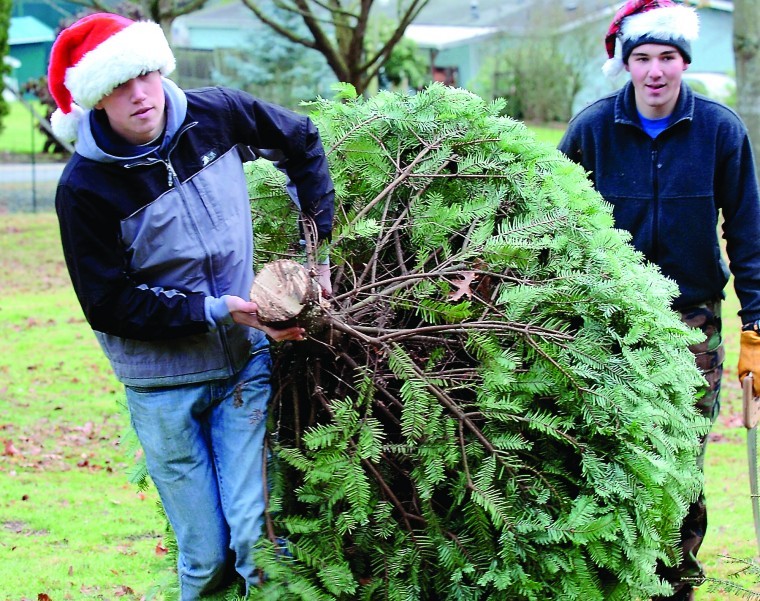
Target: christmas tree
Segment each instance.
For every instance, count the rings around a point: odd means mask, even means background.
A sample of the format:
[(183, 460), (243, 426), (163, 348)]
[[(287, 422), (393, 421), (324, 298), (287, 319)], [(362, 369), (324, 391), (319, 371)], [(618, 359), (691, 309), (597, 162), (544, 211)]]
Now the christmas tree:
[[(252, 598), (317, 600), (634, 599), (670, 592), (654, 574), (656, 562), (676, 563), (679, 527), (688, 505), (700, 490), (702, 477), (695, 463), (699, 439), (709, 424), (692, 409), (695, 391), (704, 384), (686, 347), (698, 339), (669, 308), (677, 289), (628, 245), (628, 235), (614, 228), (610, 206), (593, 190), (582, 171), (552, 147), (538, 142), (524, 125), (502, 115), (502, 103), (489, 104), (467, 91), (435, 85), (414, 96), (385, 93), (358, 99), (346, 85), (339, 100), (315, 102), (313, 116), (322, 134), (336, 188), (336, 226), (330, 246), (335, 294), (305, 343), (284, 344), (275, 350), (275, 393), (270, 412), (270, 504), (258, 558), (266, 579)], [(249, 167), (258, 266), (295, 253), (287, 245), (297, 229), (283, 177), (271, 164), (258, 160)]]

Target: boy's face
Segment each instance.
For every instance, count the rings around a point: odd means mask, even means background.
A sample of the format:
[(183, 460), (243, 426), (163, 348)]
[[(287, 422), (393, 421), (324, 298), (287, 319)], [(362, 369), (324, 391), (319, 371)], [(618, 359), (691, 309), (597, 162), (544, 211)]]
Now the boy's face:
[(161, 77), (159, 71), (154, 71), (129, 80), (116, 88), (94, 107), (105, 111), (112, 129), (127, 141), (133, 144), (145, 144), (159, 136), (163, 130), (165, 122), (165, 99)]
[(672, 114), (679, 96), (681, 81), (683, 73), (688, 67), (681, 54), (674, 46), (650, 43), (638, 46), (634, 49), (629, 58), (625, 69), (630, 73), (632, 83), (634, 87), (637, 107), (644, 117), (651, 119), (663, 118)]

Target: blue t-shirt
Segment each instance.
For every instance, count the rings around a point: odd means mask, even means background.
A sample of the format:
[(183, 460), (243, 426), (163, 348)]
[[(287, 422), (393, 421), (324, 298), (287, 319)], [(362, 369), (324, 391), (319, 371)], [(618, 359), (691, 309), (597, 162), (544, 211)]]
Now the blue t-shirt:
[(670, 116), (657, 119), (650, 119), (646, 118), (639, 112), (638, 114), (644, 131), (654, 140), (669, 124)]

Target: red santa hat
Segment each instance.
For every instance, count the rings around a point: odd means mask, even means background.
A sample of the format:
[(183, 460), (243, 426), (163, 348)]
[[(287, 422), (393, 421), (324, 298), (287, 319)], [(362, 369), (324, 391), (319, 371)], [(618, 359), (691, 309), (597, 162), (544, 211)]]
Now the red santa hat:
[(71, 141), (76, 139), (79, 122), (86, 109), (91, 109), (118, 86), (137, 76), (154, 71), (167, 75), (175, 69), (175, 59), (160, 25), (147, 21), (135, 21), (115, 14), (97, 13), (81, 18), (59, 34), (52, 47), (48, 71), (48, 87), (58, 107), (51, 117), (52, 132), (62, 140)]
[(667, 0), (628, 0), (615, 15), (605, 38), (605, 42), (608, 58), (603, 67), (603, 72), (609, 77), (613, 77), (620, 73), (634, 48), (643, 44), (650, 43), (670, 45), (677, 48), (687, 63), (691, 63), (691, 43), (697, 39), (699, 32), (699, 23), (697, 13), (693, 8)]

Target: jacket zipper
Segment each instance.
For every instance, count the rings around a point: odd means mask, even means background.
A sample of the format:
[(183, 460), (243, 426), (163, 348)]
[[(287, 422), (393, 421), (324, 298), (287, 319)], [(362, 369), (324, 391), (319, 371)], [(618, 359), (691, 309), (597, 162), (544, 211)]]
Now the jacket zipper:
[(660, 250), (659, 239), (660, 220), (659, 197), (659, 146), (656, 139), (652, 143), (652, 150), (651, 154), (653, 174), (652, 178), (653, 184), (653, 256), (653, 262), (659, 263), (659, 254)]
[[(177, 175), (171, 161), (171, 154), (177, 144), (175, 144), (167, 152), (166, 159), (161, 161), (165, 164), (167, 170), (169, 187), (175, 187), (181, 198), (185, 207), (189, 207), (188, 201), (185, 195), (185, 191), (181, 183), (177, 179)], [(212, 290), (218, 294), (218, 290), (217, 285), (213, 277), (213, 265), (210, 264), (211, 260), (211, 253), (206, 247), (200, 230), (194, 218), (187, 210), (195, 231), (197, 238), (206, 253), (209, 266), (209, 278), (211, 278)], [(234, 369), (232, 357), (227, 336), (223, 327), (217, 330), (225, 357), (230, 371)], [(183, 129), (182, 133), (194, 124), (190, 124), (187, 128)]]
[(157, 158), (147, 158), (146, 160), (136, 161), (132, 163), (125, 163), (124, 167), (128, 169), (135, 167), (151, 165), (158, 163), (163, 163), (167, 170), (167, 184), (169, 188), (172, 188), (177, 178), (177, 174), (173, 167), (169, 158), (170, 154), (176, 147), (179, 141), (179, 138), (189, 129), (195, 126), (199, 122), (195, 121), (187, 124), (176, 133), (173, 139), (172, 144), (166, 153), (167, 159)]
[(170, 188), (173, 187), (175, 178), (176, 178), (176, 174), (170, 160), (167, 159), (164, 163), (165, 163), (167, 170), (167, 184)]

